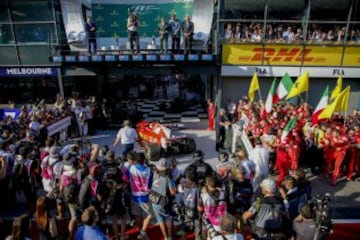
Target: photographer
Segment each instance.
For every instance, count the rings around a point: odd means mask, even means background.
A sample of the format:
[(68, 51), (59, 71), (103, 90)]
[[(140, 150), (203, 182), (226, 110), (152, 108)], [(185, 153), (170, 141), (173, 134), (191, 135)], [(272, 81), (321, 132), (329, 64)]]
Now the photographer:
[(206, 177), (214, 174), (214, 170), (212, 168), (208, 163), (204, 162), (204, 153), (203, 151), (198, 149), (193, 153), (193, 157), (194, 163), (190, 164), (184, 171), (184, 175), (186, 176), (188, 171), (193, 172), (194, 172), (195, 176), (195, 182), (199, 185), (197, 186), (201, 187), (204, 185)]
[(226, 192), (221, 189), (216, 187), (216, 181), (215, 177), (210, 175), (210, 176), (206, 177), (205, 182), (205, 186), (201, 190), (201, 192), (198, 206), (198, 210), (203, 213), (203, 224), (205, 225), (203, 229), (207, 229), (207, 232), (204, 232), (205, 235), (211, 238), (218, 234), (220, 231), (220, 216), (223, 216), (226, 212), (227, 207), (226, 198)]
[(293, 240), (313, 240), (315, 236), (316, 232), (316, 224), (313, 218), (314, 214), (313, 210), (310, 205), (306, 203), (301, 206), (300, 210), (300, 214), (294, 219), (293, 224), (294, 235), (292, 239)]
[(276, 184), (273, 179), (267, 178), (261, 182), (260, 187), (262, 191), (263, 197), (257, 199), (249, 209), (243, 213), (243, 221), (246, 222), (251, 221), (252, 234), (255, 239), (267, 240), (271, 238), (274, 234), (282, 232), (283, 228), (283, 213), (285, 209), (283, 203), (283, 199), (277, 195), (277, 191)]
[(173, 225), (171, 217), (172, 209), (172, 201), (176, 193), (176, 187), (175, 182), (171, 178), (170, 171), (170, 167), (171, 161), (165, 158), (161, 158), (159, 161), (159, 165), (156, 170), (153, 176), (153, 180), (150, 193), (149, 194), (149, 198), (152, 204), (152, 208), (154, 212), (155, 217), (159, 225), (164, 238), (167, 239), (171, 237), (171, 234)]
[(221, 217), (221, 221), (220, 225), (221, 229), (221, 235), (216, 236), (213, 240), (243, 240), (244, 238), (242, 234), (238, 233), (236, 233), (236, 218), (229, 214), (226, 214)]
[(127, 21), (128, 39), (132, 53), (134, 54), (134, 43), (136, 44), (136, 48), (138, 52), (139, 50), (139, 43), (138, 28), (140, 24), (138, 17), (138, 15), (131, 10), (130, 9), (129, 16)]
[[(120, 167), (121, 163), (120, 159), (115, 156), (115, 151), (109, 150), (106, 154), (103, 162), (102, 163), (102, 182), (100, 188), (99, 195), (100, 205), (102, 212), (106, 217), (110, 217), (112, 221), (112, 232), (116, 239), (120, 236), (120, 239), (126, 239), (125, 230), (127, 218), (126, 215), (126, 209), (122, 200), (124, 196), (126, 186), (123, 180), (122, 172)], [(120, 230), (119, 232), (118, 224), (120, 221)]]
[(196, 182), (196, 175), (194, 171), (188, 171), (186, 173), (184, 181), (182, 181), (181, 185), (183, 189), (183, 193), (181, 199), (181, 204), (183, 207), (179, 213), (176, 214), (180, 215), (184, 215), (184, 224), (182, 224), (182, 228), (187, 232), (194, 231), (195, 235), (195, 240), (202, 240), (202, 223), (201, 219), (202, 215), (202, 212), (200, 212), (198, 207), (200, 194), (200, 190)]

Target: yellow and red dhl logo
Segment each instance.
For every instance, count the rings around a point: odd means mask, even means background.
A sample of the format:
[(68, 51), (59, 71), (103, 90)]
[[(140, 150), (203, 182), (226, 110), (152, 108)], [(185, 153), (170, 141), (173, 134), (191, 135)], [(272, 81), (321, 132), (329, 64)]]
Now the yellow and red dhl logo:
[(274, 48), (268, 47), (266, 48), (256, 47), (254, 48), (248, 49), (250, 54), (247, 56), (242, 55), (237, 57), (237, 60), (243, 62), (261, 62), (261, 61), (274, 63), (278, 62), (287, 63), (299, 63), (303, 62), (308, 63), (326, 63), (333, 60), (338, 58), (340, 53), (336, 51), (335, 52), (331, 52), (326, 51), (322, 52), (322, 56), (316, 55), (318, 50), (314, 52), (313, 49), (309, 48), (304, 49), (300, 47), (282, 48), (278, 48), (280, 47)]
[[(283, 65), (298, 65), (302, 64), (310, 66), (338, 66), (341, 62), (343, 51), (343, 46), (306, 46), (305, 48), (301, 46), (269, 46), (261, 47), (263, 46), (245, 45), (225, 44), (223, 50), (223, 64), (258, 64), (262, 63), (266, 64)], [(360, 47), (348, 47), (345, 49), (343, 66), (358, 66), (360, 59)]]
[(310, 62), (314, 61), (314, 57), (307, 56), (311, 53), (312, 49), (290, 48), (280, 48), (279, 50), (272, 48), (254, 48), (253, 50), (254, 54), (251, 58), (250, 56), (250, 61), (262, 61), (262, 60), (266, 61), (277, 62), (291, 62), (296, 61), (300, 62), (302, 61), (306, 62)]

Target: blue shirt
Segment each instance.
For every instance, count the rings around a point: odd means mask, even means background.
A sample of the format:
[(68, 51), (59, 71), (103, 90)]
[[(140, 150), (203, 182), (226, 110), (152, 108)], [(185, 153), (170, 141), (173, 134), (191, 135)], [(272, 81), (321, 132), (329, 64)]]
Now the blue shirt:
[(84, 225), (79, 227), (76, 233), (75, 239), (78, 240), (106, 240), (108, 239), (102, 231), (96, 226), (90, 226)]
[[(131, 173), (130, 171), (131, 167), (135, 167), (138, 171), (143, 172), (145, 172), (149, 167), (144, 165), (138, 164), (134, 164), (136, 165), (133, 165), (126, 170), (126, 176), (130, 181)], [(132, 196), (134, 202), (141, 203), (147, 203), (149, 202), (148, 195), (144, 195), (146, 196)], [(152, 182), (153, 180), (153, 175), (151, 170), (150, 175), (150, 176), (149, 176), (147, 189), (151, 189)]]

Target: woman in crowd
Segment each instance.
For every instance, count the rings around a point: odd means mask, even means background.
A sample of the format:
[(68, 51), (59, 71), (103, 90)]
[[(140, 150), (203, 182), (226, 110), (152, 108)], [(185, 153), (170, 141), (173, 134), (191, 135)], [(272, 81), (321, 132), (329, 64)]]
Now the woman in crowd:
[(12, 227), (12, 234), (5, 239), (6, 240), (32, 240), (28, 237), (29, 225), (29, 219), (27, 215), (25, 214), (14, 219)]

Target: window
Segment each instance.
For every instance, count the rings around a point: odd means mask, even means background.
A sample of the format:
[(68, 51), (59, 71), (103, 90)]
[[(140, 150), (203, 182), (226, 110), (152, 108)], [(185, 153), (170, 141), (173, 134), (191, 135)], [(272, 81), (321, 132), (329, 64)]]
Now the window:
[(349, 26), (349, 30), (347, 34), (347, 38), (346, 41), (350, 44), (360, 44), (360, 23), (351, 23)]
[(54, 24), (14, 24), (14, 28), (16, 36), (17, 42), (20, 43), (48, 43), (49, 41), (54, 42), (56, 41), (55, 37)]
[(264, 12), (266, 0), (256, 0), (258, 1), (250, 0), (228, 0), (226, 1), (225, 2), (225, 12), (226, 16), (224, 16), (228, 19), (245, 19), (243, 20), (250, 19), (248, 20), (255, 19), (264, 19)]
[(31, 102), (37, 99), (45, 98), (47, 103), (51, 103), (55, 101), (56, 95), (59, 91), (58, 86), (58, 81), (56, 77), (38, 78), (40, 77), (13, 77), (9, 78), (5, 78), (1, 79), (0, 84), (0, 90), (2, 93), (0, 96), (0, 102), (6, 102), (11, 99), (14, 100), (14, 96), (16, 96), (16, 104)]
[(0, 24), (0, 45), (5, 44), (14, 44), (14, 40), (13, 35), (11, 30), (11, 26), (8, 24)]
[(0, 46), (0, 66), (1, 64), (5, 65), (18, 64), (17, 58), (16, 51), (15, 47), (7, 46)]
[(355, 0), (353, 5), (353, 9), (351, 19), (351, 21), (360, 21), (360, 0)]
[(9, 20), (8, 9), (7, 4), (3, 3), (0, 3), (0, 22), (9, 22)]
[(306, 11), (307, 7), (305, 3), (305, 0), (289, 0), (285, 1), (281, 0), (271, 0), (273, 1), (269, 1), (268, 16), (268, 20), (294, 20), (305, 21), (306, 19)]
[(10, 4), (11, 4), (11, 12), (13, 20), (13, 21), (17, 22), (40, 21), (53, 21), (53, 18), (51, 1), (30, 1), (26, 0), (28, 1), (18, 1), (14, 2), (13, 0)]
[(49, 58), (50, 54), (50, 50), (49, 46), (19, 46), (18, 49), (21, 64), (31, 64), (29, 65), (38, 64), (44, 64), (51, 63)]
[(346, 21), (348, 17), (349, 9), (351, 4), (351, 0), (340, 0), (342, 1), (334, 0), (312, 0), (311, 3), (311, 7), (310, 20), (321, 21)]

